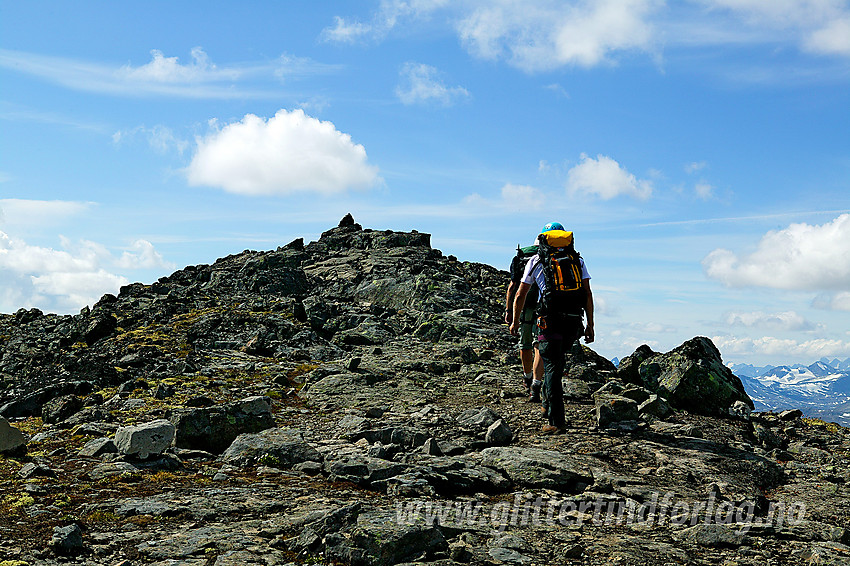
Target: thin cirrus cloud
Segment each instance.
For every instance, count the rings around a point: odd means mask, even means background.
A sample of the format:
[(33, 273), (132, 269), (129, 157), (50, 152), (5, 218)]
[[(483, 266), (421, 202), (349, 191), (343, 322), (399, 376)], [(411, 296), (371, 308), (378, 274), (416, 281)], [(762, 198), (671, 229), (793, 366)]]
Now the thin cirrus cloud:
[(490, 213), (505, 214), (503, 213), (513, 214), (517, 212), (533, 212), (543, 209), (546, 199), (544, 193), (535, 187), (528, 185), (519, 185), (507, 182), (500, 190), (499, 198), (487, 198), (477, 193), (466, 196), (462, 201), (463, 209), (474, 211), (479, 215)]
[(432, 66), (420, 63), (408, 62), (402, 68), (400, 75), (401, 82), (395, 92), (403, 104), (408, 105), (433, 103), (444, 106), (450, 106), (459, 101), (470, 97), (470, 93), (464, 88), (460, 86), (447, 86), (442, 79), (438, 70)]
[(117, 66), (62, 57), (43, 55), (19, 51), (0, 49), (0, 67), (35, 76), (74, 90), (121, 96), (166, 96), (188, 98), (231, 99), (235, 97), (256, 98), (280, 97), (280, 90), (255, 86), (273, 81), (277, 84), (286, 77), (332, 72), (336, 67), (284, 54), (278, 59), (266, 62), (219, 66), (212, 62), (201, 47), (192, 48), (189, 63), (181, 63), (178, 57), (166, 55), (159, 50), (151, 50), (151, 61), (139, 66), (128, 65)]
[(364, 147), (353, 142), (350, 135), (338, 131), (333, 123), (308, 116), (300, 109), (289, 111), (281, 109), (269, 120), (248, 113), (241, 121), (228, 124), (197, 140), (197, 149), (186, 171), (189, 185), (220, 188), (231, 193), (254, 196), (266, 195), (283, 196), (301, 192), (311, 192), (327, 195), (340, 194), (352, 189), (365, 189), (381, 183), (377, 167), (370, 164)]
[(730, 287), (762, 287), (791, 290), (844, 292), (850, 285), (850, 214), (842, 214), (831, 222), (821, 225), (810, 225), (806, 223), (795, 223), (782, 230), (768, 232), (761, 240), (754, 251), (748, 254), (738, 254), (728, 249), (715, 249), (703, 259), (703, 267), (708, 277), (715, 279)]
[(570, 0), (502, 0), (487, 3), (437, 0), (384, 0), (366, 23), (337, 15), (333, 25), (322, 31), (322, 39), (330, 42), (349, 43), (383, 40), (393, 29), (440, 17), (452, 22), (461, 44), (473, 56), (484, 59), (502, 61), (529, 73), (544, 72), (567, 66), (590, 67), (617, 62), (618, 56), (631, 52), (642, 53), (657, 59), (662, 43), (665, 49), (788, 45), (814, 56), (850, 56), (850, 6), (839, 0), (809, 0), (774, 2), (759, 0), (695, 0), (677, 3), (666, 3), (660, 0)]
[(27, 199), (0, 199), (0, 225), (7, 231), (17, 231), (23, 228), (37, 226), (50, 226), (85, 212), (95, 205), (85, 202), (54, 200), (50, 201)]
[(728, 312), (723, 322), (731, 326), (741, 326), (753, 328), (758, 328), (781, 331), (808, 331), (816, 329), (816, 325), (809, 321), (799, 314), (793, 311), (787, 311), (776, 313), (767, 313), (760, 311), (752, 312)]

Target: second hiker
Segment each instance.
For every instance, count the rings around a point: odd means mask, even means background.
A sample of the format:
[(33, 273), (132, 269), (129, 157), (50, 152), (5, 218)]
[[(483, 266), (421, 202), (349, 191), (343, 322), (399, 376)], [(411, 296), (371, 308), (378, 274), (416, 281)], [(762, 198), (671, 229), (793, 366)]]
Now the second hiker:
[[(590, 285), (590, 276), (583, 259), (574, 249), (573, 234), (564, 230), (560, 223), (554, 222), (544, 226), (538, 239), (539, 247), (538, 254), (528, 261), (516, 294), (510, 331), (514, 335), (518, 334), (519, 322), (526, 298), (532, 285), (536, 283), (539, 290), (538, 308), (536, 312), (539, 330), (538, 349), (544, 368), (545, 410), (549, 423), (543, 426), (542, 431), (548, 434), (562, 432), (566, 428), (562, 379), (565, 366), (565, 355), (582, 335), (589, 344), (595, 339), (593, 300)], [(586, 327), (583, 323), (583, 314), (586, 318)]]
[[(519, 320), (519, 340), (518, 344), (525, 388), (530, 401), (539, 403), (542, 384), (543, 368), (537, 349), (537, 328), (535, 315), (538, 293), (536, 284), (532, 284), (526, 296), (525, 302)], [(506, 295), (505, 321), (509, 326), (514, 319), (514, 304), (516, 293), (520, 285), (526, 265), (530, 258), (538, 253), (538, 245), (522, 247), (517, 246), (517, 253), (512, 260), (510, 267), (510, 281)]]

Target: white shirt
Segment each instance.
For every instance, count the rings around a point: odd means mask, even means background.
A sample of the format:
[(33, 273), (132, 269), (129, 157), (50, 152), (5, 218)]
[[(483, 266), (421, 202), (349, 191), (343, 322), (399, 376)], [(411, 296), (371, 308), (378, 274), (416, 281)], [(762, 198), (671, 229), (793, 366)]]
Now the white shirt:
[[(543, 266), (539, 263), (540, 259), (539, 255), (535, 255), (528, 260), (521, 281), (530, 285), (536, 282), (541, 293), (545, 290), (546, 286), (545, 277), (543, 271)], [(587, 269), (583, 258), (580, 258), (581, 275), (582, 280), (591, 278)]]

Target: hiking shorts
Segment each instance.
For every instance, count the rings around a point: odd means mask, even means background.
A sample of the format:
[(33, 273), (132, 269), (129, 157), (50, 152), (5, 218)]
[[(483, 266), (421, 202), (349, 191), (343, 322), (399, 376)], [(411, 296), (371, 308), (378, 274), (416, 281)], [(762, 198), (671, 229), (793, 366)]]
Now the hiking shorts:
[(521, 316), (519, 328), (519, 340), (518, 345), (520, 350), (531, 350), (536, 344), (539, 331), (536, 324), (535, 309), (531, 308), (529, 309), (524, 309)]

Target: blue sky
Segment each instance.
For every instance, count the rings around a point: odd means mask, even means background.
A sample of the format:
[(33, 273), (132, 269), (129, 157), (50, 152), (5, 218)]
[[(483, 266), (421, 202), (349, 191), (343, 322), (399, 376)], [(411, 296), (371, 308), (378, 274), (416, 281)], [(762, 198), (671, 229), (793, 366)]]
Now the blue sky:
[(376, 2), (15, 2), (0, 0), (0, 312), (27, 307), (70, 313), (131, 281), (150, 282), (177, 269), (248, 249), (272, 249), (296, 238), (315, 239), (349, 211), (366, 228), (429, 231), (434, 246), (461, 259), (507, 268), (516, 244), (529, 244), (543, 224), (557, 219), (571, 229), (590, 270), (597, 307), (597, 351), (622, 358), (644, 342), (663, 352), (698, 334), (713, 338), (728, 362), (781, 363), (850, 356), (850, 4), (840, 0), (697, 0), (501, 1), (387, 0)]

